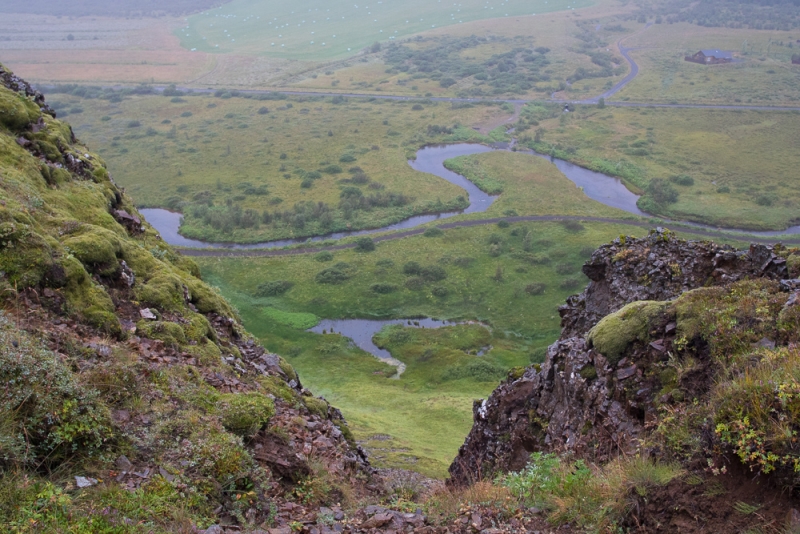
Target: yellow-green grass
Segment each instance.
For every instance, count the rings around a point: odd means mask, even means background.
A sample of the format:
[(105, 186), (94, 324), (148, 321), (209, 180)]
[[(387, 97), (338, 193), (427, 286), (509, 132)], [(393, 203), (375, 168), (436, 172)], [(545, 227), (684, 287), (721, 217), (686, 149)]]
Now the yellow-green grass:
[(668, 179), (676, 175), (688, 175), (694, 179), (694, 186), (673, 185), (679, 193), (678, 201), (661, 208), (660, 215), (731, 227), (758, 229), (784, 229), (797, 220), (800, 203), (800, 183), (796, 173), (800, 160), (795, 141), (800, 133), (800, 122), (795, 112), (734, 111), (689, 109), (641, 109), (584, 107), (564, 118), (543, 121), (539, 127), (544, 129), (541, 147), (556, 146), (564, 156), (582, 165), (593, 167), (605, 162), (613, 167), (622, 162), (631, 163), (639, 182), (632, 184), (643, 188), (654, 178)]
[[(502, 369), (528, 364), (532, 357), (542, 359), (542, 349), (556, 338), (560, 330), (557, 308), (570, 293), (578, 292), (586, 280), (578, 270), (590, 250), (622, 233), (631, 233), (631, 227), (619, 225), (585, 225), (583, 230), (568, 229), (558, 223), (522, 223), (503, 228), (492, 225), (447, 230), (439, 237), (418, 236), (379, 244), (373, 253), (360, 253), (350, 250), (335, 252), (331, 262), (319, 262), (313, 254), (290, 257), (246, 258), (197, 258), (205, 279), (218, 286), (239, 310), (248, 329), (261, 339), (269, 349), (286, 356), (297, 369), (304, 385), (342, 409), (358, 438), (377, 451), (377, 464), (409, 467), (431, 475), (442, 476), (470, 428), (472, 399), (488, 395), (498, 382), (463, 378), (443, 380), (445, 372), (463, 370), (480, 357), (464, 353), (490, 344), (494, 349), (480, 359)], [(387, 343), (391, 353), (409, 366), (399, 381), (388, 378), (393, 372), (373, 357), (349, 345), (337, 335), (313, 335), (271, 320), (263, 310), (268, 307), (291, 312), (303, 312), (326, 318), (403, 318), (429, 316), (445, 319), (479, 321), (491, 327), (491, 334), (472, 331), (412, 332), (408, 344)], [(443, 281), (425, 283), (420, 290), (407, 289), (403, 266), (410, 258), (425, 266), (441, 266), (448, 275)], [(318, 284), (315, 280), (317, 272), (343, 261), (356, 273), (341, 285)], [(288, 280), (295, 285), (280, 297), (253, 297), (258, 285), (269, 280)], [(375, 284), (391, 284), (397, 288), (389, 294), (378, 294), (370, 288)], [(543, 293), (530, 295), (525, 288), (536, 283), (544, 284)], [(447, 295), (439, 298), (432, 293), (435, 286), (447, 289)], [(529, 253), (523, 251), (526, 233), (531, 232)], [(390, 440), (372, 439), (375, 435), (388, 435)], [(641, 236), (646, 230), (634, 228), (633, 233)], [(496, 250), (490, 242), (499, 239)]]
[(468, 215), (464, 218), (482, 218), (503, 216), (513, 212), (519, 215), (570, 215), (623, 218), (637, 218), (629, 213), (618, 209), (606, 206), (587, 197), (573, 182), (568, 179), (551, 163), (545, 158), (517, 152), (497, 151), (451, 159), (445, 163), (448, 168), (469, 178), (481, 187), (482, 182), (488, 184), (486, 191), (502, 190), (498, 198), (486, 212)]
[[(641, 102), (714, 103), (800, 106), (800, 67), (791, 64), (791, 56), (798, 52), (796, 40), (800, 38), (800, 30), (791, 32), (724, 28), (708, 28), (685, 23), (655, 25), (626, 41), (624, 45), (636, 48), (631, 54), (640, 66), (639, 75), (613, 99)], [(684, 56), (693, 54), (702, 49), (717, 49), (733, 51), (739, 61), (729, 64), (707, 66), (684, 61)]]
[(235, 0), (230, 3), (189, 17), (186, 25), (176, 31), (184, 48), (206, 52), (267, 55), (302, 60), (316, 60), (347, 57), (377, 41), (389, 41), (391, 37), (399, 39), (428, 29), (484, 19), (514, 17), (590, 6), (589, 0), (561, 0), (543, 1), (510, 0), (488, 3), (477, 0), (466, 0), (457, 6), (420, 0), (409, 0), (402, 2), (380, 2), (367, 5), (341, 1), (307, 0), (302, 6), (273, 0)]
[[(478, 124), (506, 112), (493, 105), (454, 109), (450, 104), (424, 103), (421, 110), (413, 110), (411, 102), (354, 99), (333, 105), (330, 98), (257, 101), (253, 99), (186, 96), (176, 103), (166, 96), (135, 97), (116, 104), (100, 100), (85, 101), (59, 94), (52, 97), (60, 109), (83, 108), (81, 114), (68, 115), (78, 135), (98, 149), (108, 163), (115, 180), (137, 199), (140, 206), (165, 207), (192, 200), (205, 190), (217, 205), (224, 205), (228, 198), (245, 209), (268, 210), (289, 210), (298, 201), (324, 202), (335, 208), (338, 204), (343, 179), (349, 178), (348, 167), (359, 166), (373, 181), (385, 186), (384, 192), (404, 193), (416, 200), (407, 206), (358, 212), (350, 222), (352, 228), (382, 226), (425, 209), (437, 200), (454, 207), (463, 190), (439, 178), (414, 171), (406, 161), (420, 145), (444, 138), (427, 135), (427, 125)], [(231, 241), (260, 241), (297, 235), (293, 229), (263, 226), (258, 230), (240, 229), (225, 233), (205, 227), (186, 228), (185, 233), (193, 237)], [(308, 188), (303, 188), (300, 170), (313, 171), (334, 164), (342, 168), (341, 174), (323, 174)], [(268, 195), (243, 195), (244, 184), (267, 187)], [(352, 155), (356, 161), (339, 162), (343, 155)], [(478, 133), (464, 127), (470, 137), (481, 138)], [(270, 109), (268, 114), (257, 113), (262, 106)], [(365, 195), (373, 191), (366, 186), (362, 186)], [(131, 121), (138, 121), (140, 126), (130, 127)]]

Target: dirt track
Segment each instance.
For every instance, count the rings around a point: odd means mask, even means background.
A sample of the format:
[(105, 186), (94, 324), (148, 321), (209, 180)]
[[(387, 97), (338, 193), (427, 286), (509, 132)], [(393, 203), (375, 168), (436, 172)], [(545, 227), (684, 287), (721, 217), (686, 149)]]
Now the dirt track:
[[(628, 225), (644, 228), (651, 228), (665, 223), (596, 217), (566, 216), (514, 216), (474, 220), (456, 221), (437, 225), (442, 229), (477, 226), (496, 223), (502, 220), (510, 222), (550, 222), (568, 220)], [(199, 257), (258, 257), (285, 256), (355, 248), (355, 243), (337, 245), (284, 249), (180, 249), (184, 255)], [(671, 225), (677, 231), (708, 237), (731, 239), (736, 239), (741, 241), (759, 243), (770, 243), (781, 242), (785, 244), (800, 245), (800, 239), (766, 239), (686, 227), (679, 225)], [(413, 229), (380, 236), (374, 238), (375, 242), (389, 241), (422, 234), (426, 228)]]

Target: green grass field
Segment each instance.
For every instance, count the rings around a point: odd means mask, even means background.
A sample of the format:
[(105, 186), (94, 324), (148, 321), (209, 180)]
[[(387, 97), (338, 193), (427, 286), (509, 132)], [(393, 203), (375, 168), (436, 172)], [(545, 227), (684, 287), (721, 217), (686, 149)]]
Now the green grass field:
[[(132, 194), (140, 206), (172, 208), (186, 213), (184, 235), (207, 240), (247, 242), (320, 234), (348, 229), (380, 227), (418, 213), (443, 211), (463, 206), (463, 190), (439, 178), (414, 171), (406, 162), (420, 146), (449, 139), (491, 141), (468, 127), (498, 116), (511, 115), (495, 105), (460, 107), (431, 102), (419, 103), (355, 99), (332, 103), (330, 98), (267, 100), (205, 96), (162, 97), (158, 96), (133, 97), (117, 103), (98, 100), (87, 101), (58, 93), (52, 99), (74, 125), (78, 135), (97, 149), (109, 163), (116, 181)], [(192, 215), (198, 206), (224, 216), (253, 209), (259, 216), (258, 226), (214, 226)], [(347, 211), (340, 203), (346, 187), (357, 188), (363, 197), (398, 195), (398, 202)], [(428, 125), (453, 127), (456, 122), (465, 126), (445, 135), (428, 132)], [(282, 216), (268, 224), (260, 218), (264, 211)], [(301, 227), (296, 218), (300, 203), (305, 219)]]
[(695, 184), (690, 186), (671, 183), (671, 187), (678, 193), (677, 202), (656, 206), (657, 213), (668, 217), (731, 227), (778, 230), (797, 223), (800, 204), (800, 183), (795, 170), (800, 163), (796, 140), (800, 134), (800, 123), (797, 113), (783, 112), (645, 108), (641, 109), (612, 108), (599, 109), (587, 106), (579, 109), (577, 113), (546, 120), (524, 133), (529, 135), (541, 128), (539, 150), (556, 147), (560, 155), (587, 167), (618, 169), (633, 185), (645, 190), (653, 179), (670, 180), (677, 176), (689, 176)]
[[(683, 23), (655, 25), (627, 40), (624, 45), (638, 49), (631, 53), (641, 68), (636, 79), (613, 98), (638, 102), (679, 103), (710, 103), (796, 106), (800, 104), (800, 67), (791, 64), (791, 57), (798, 52), (800, 31), (779, 31), (721, 28), (709, 28)], [(702, 49), (720, 49), (734, 52), (737, 62), (729, 64), (706, 66), (684, 61), (684, 56), (693, 54)]]
[(506, 17), (525, 16), (588, 6), (592, 3), (587, 0), (493, 0), (489, 1), (467, 0), (459, 4), (437, 1), (408, 0), (403, 2), (370, 2), (366, 4), (338, 1), (309, 0), (301, 6), (290, 3), (262, 0), (235, 0), (230, 3), (189, 17), (186, 26), (178, 30), (177, 34), (185, 48), (205, 52), (269, 55), (284, 58), (319, 61), (350, 56), (377, 41), (386, 42), (434, 28), (478, 20)]

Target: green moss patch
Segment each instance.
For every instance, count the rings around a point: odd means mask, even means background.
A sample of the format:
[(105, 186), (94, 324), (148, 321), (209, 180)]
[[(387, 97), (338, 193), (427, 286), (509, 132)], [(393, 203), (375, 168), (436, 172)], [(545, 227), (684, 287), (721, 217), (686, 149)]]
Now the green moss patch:
[(648, 340), (650, 327), (654, 319), (660, 316), (669, 305), (669, 303), (653, 301), (639, 301), (627, 305), (618, 311), (603, 318), (587, 335), (587, 340), (591, 346), (606, 357), (614, 365), (620, 360), (628, 347), (635, 342), (644, 342)]

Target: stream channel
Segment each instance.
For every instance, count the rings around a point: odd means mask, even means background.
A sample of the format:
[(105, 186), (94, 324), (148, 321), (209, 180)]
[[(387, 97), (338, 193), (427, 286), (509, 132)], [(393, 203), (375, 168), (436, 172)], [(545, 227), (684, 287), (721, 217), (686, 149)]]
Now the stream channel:
[[(365, 235), (393, 230), (408, 229), (427, 223), (465, 213), (485, 212), (497, 197), (486, 194), (466, 178), (445, 168), (444, 161), (460, 156), (476, 154), (497, 150), (508, 150), (508, 144), (493, 147), (470, 143), (423, 147), (417, 153), (415, 159), (408, 164), (417, 171), (433, 174), (463, 188), (468, 194), (469, 205), (465, 210), (429, 215), (414, 216), (395, 224), (376, 229), (337, 233), (310, 238), (281, 240), (251, 244), (212, 243), (186, 238), (178, 233), (182, 218), (181, 214), (162, 209), (147, 208), (138, 210), (160, 234), (167, 243), (176, 246), (195, 248), (218, 248), (241, 249), (278, 248), (310, 241), (335, 240), (343, 237)], [(528, 152), (549, 159), (558, 169), (590, 198), (606, 205), (620, 209), (639, 216), (650, 216), (635, 205), (639, 196), (628, 190), (620, 179), (586, 169), (566, 161)], [(309, 331), (319, 333), (333, 331), (351, 339), (359, 347), (385, 362), (398, 368), (397, 379), (405, 368), (404, 364), (391, 356), (389, 352), (379, 348), (372, 342), (372, 338), (384, 325), (401, 324), (417, 327), (436, 328), (457, 323), (427, 319), (368, 320), (364, 319), (351, 319), (331, 320), (325, 319)], [(800, 224), (783, 231), (751, 232), (744, 230), (731, 230), (747, 234), (767, 237), (800, 233)], [(683, 222), (681, 224), (705, 229), (720, 230), (720, 228), (698, 224)]]

